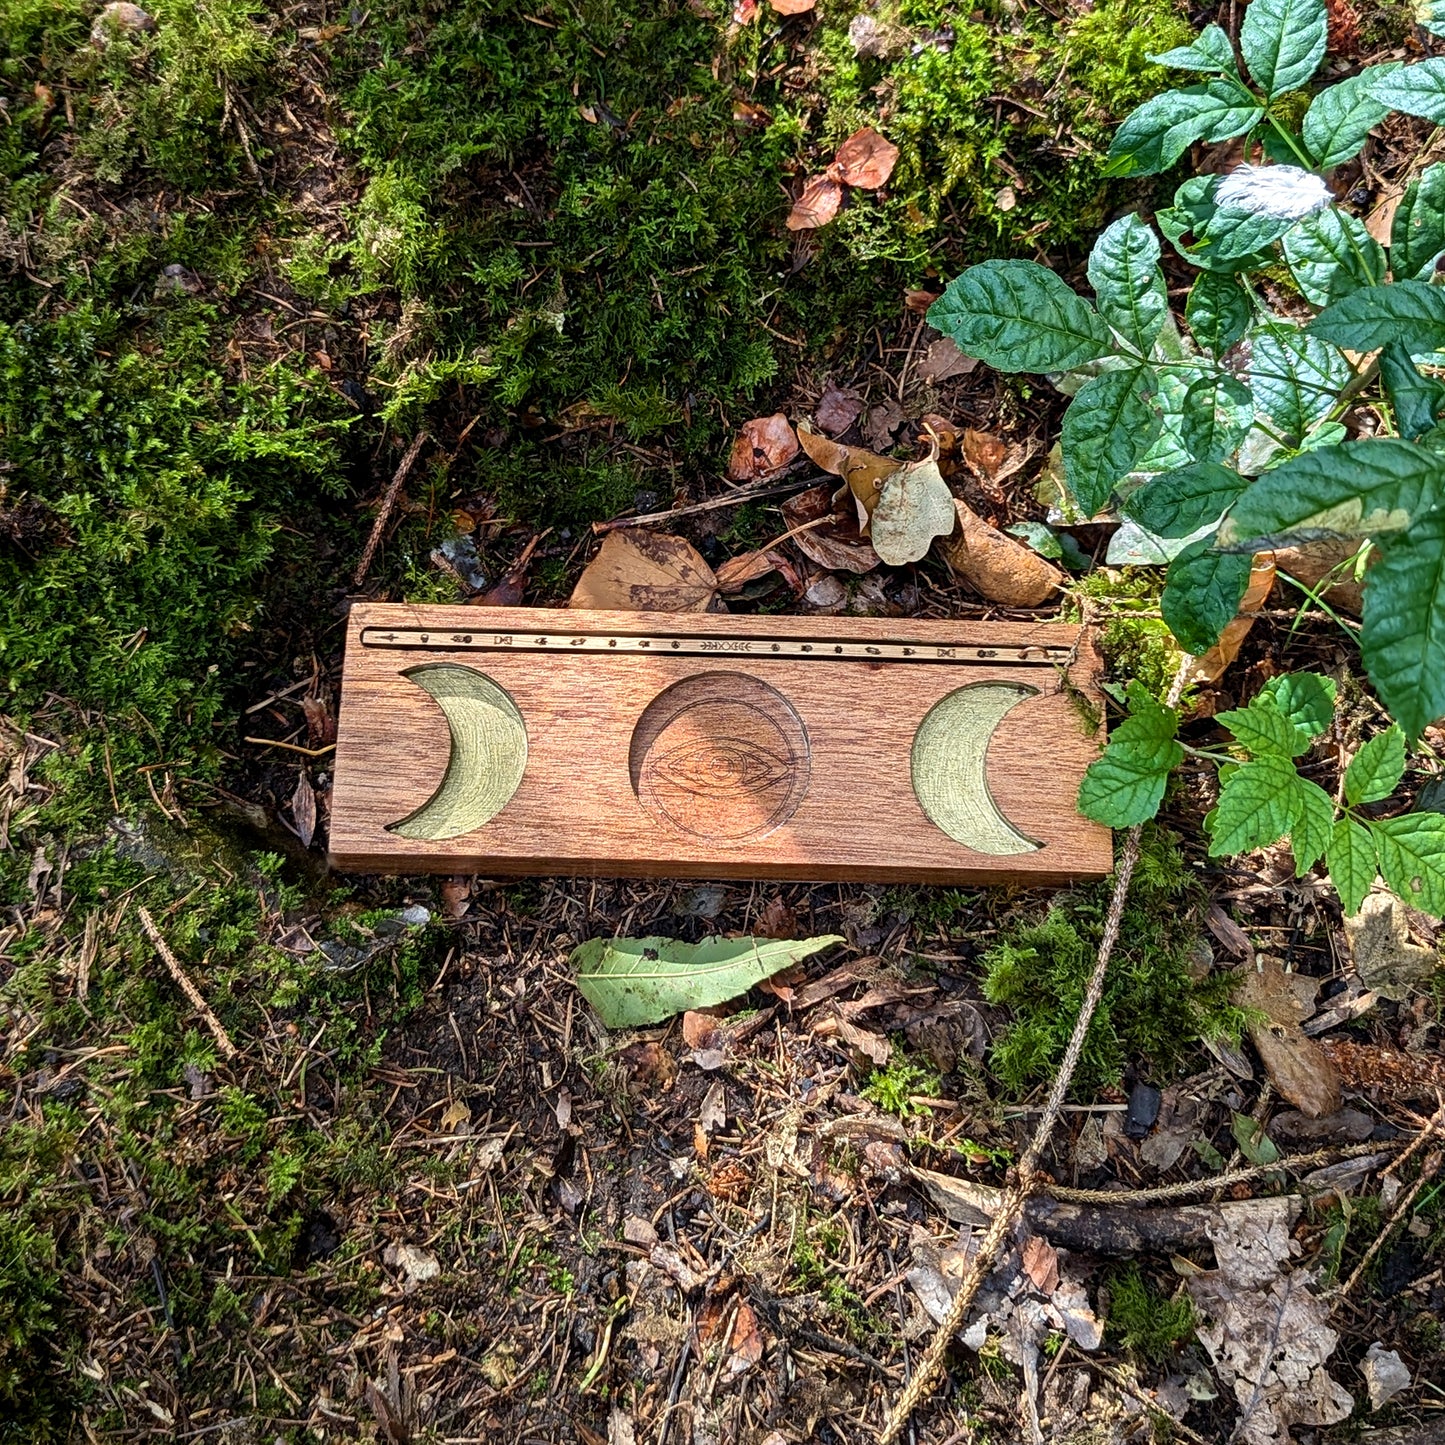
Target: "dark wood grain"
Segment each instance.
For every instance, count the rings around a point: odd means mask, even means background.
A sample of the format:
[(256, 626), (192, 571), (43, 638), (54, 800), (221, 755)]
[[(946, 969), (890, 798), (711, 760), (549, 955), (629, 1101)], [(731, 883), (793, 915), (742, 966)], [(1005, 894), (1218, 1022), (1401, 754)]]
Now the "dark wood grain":
[[(1073, 627), (1048, 624), (997, 624), (425, 607), (367, 604), (353, 608), (348, 630), (330, 831), (333, 864), (349, 871), (829, 879), (1031, 885), (1102, 876), (1113, 866), (1110, 833), (1078, 815), (1073, 802), (1082, 773), (1103, 742), (1085, 720), (1091, 704), (1102, 715), (1097, 658)], [(387, 827), (414, 815), (439, 788), (451, 756), (451, 732), (439, 704), (404, 673), (441, 662), (475, 668), (511, 696), (526, 725), (528, 762), (519, 787), (489, 823), (460, 837), (424, 841), (399, 837)], [(997, 857), (954, 841), (924, 815), (910, 781), (913, 737), (931, 707), (956, 689), (977, 682), (1006, 682), (1037, 691), (1002, 716), (986, 752), (987, 787), (998, 810), (1038, 850)], [(579, 654), (362, 646), (361, 629), (425, 628), (430, 636), (539, 633), (709, 638), (726, 648), (775, 637), (1020, 649), (1073, 649), (1067, 668), (1057, 663), (838, 661), (745, 655)]]

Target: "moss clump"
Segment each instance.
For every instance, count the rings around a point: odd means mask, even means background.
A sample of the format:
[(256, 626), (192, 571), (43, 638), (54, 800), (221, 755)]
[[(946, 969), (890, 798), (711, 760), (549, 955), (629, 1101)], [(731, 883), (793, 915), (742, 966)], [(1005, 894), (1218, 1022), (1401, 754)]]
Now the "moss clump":
[(1162, 1366), (1174, 1359), (1182, 1347), (1193, 1339), (1196, 1328), (1196, 1317), (1192, 1301), (1183, 1292), (1169, 1299), (1144, 1277), (1138, 1265), (1131, 1263), (1111, 1276), (1108, 1284), (1110, 1299), (1107, 1332), (1117, 1345), (1137, 1361), (1156, 1367)]
[[(1129, 1065), (1163, 1077), (1180, 1066), (1200, 1036), (1239, 1032), (1242, 1016), (1228, 1001), (1231, 981), (1223, 975), (1195, 984), (1188, 969), (1189, 949), (1197, 936), (1194, 914), (1201, 901), (1200, 887), (1187, 870), (1174, 834), (1153, 826), (1146, 831), (1103, 996), (1089, 1030), (1073, 1086), (1083, 1097), (1120, 1082)], [(1111, 887), (1105, 884), (1059, 896), (1043, 915), (1016, 926), (984, 956), (984, 992), (989, 1002), (1010, 1008), (1013, 1018), (994, 1043), (990, 1062), (1005, 1090), (1018, 1095), (1055, 1077), (1081, 1006), (1087, 981), (1095, 963)]]
[(1176, 82), (1169, 72), (1151, 62), (1148, 57), (1188, 43), (1195, 33), (1174, 5), (1152, 0), (1107, 0), (1072, 21), (1064, 31), (1062, 50), (1064, 67), (1072, 83), (1095, 103), (1091, 119), (1095, 124), (1122, 117), (1139, 104)]

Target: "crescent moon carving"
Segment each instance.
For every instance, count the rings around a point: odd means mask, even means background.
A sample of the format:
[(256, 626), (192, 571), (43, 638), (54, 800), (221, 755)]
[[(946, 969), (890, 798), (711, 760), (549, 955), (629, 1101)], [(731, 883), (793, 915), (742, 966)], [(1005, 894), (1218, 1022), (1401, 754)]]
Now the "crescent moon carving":
[(403, 838), (432, 841), (449, 839), (476, 830), (496, 816), (515, 793), (525, 771), (529, 741), (522, 716), (509, 694), (480, 672), (457, 664), (432, 664), (410, 669), (402, 673), (436, 700), (448, 723), (451, 746), (448, 766), (436, 793), (411, 814), (387, 828)]
[(1039, 690), (1017, 683), (988, 682), (966, 685), (945, 696), (926, 714), (915, 735), (910, 759), (913, 791), (925, 815), (951, 839), (977, 852), (998, 856), (1035, 852), (1042, 845), (1019, 832), (999, 810), (988, 788), (986, 769), (988, 749), (998, 724), (1013, 707)]

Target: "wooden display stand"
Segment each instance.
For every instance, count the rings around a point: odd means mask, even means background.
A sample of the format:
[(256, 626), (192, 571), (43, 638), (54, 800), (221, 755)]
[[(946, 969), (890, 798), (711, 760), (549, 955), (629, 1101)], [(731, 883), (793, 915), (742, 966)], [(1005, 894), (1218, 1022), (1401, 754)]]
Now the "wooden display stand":
[(352, 609), (346, 647), (330, 834), (333, 865), (350, 871), (762, 878), (1033, 885), (1104, 876), (1112, 867), (1111, 833), (1077, 814), (1074, 800), (1083, 771), (1103, 745), (1096, 657), (1073, 626), (362, 604)]

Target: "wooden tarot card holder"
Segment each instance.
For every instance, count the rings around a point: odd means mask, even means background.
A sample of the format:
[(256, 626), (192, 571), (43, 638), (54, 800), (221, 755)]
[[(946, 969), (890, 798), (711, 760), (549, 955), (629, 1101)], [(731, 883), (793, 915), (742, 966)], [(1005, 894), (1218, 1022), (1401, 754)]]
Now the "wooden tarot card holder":
[(1087, 715), (1102, 712), (1095, 655), (1071, 625), (568, 611), (363, 604), (352, 609), (346, 647), (330, 834), (334, 866), (351, 871), (769, 878), (1028, 885), (1102, 876), (1112, 867), (1111, 833), (1077, 814), (1078, 781), (1103, 742)]

